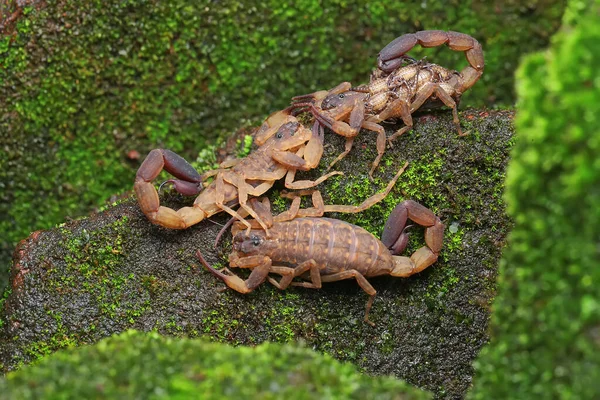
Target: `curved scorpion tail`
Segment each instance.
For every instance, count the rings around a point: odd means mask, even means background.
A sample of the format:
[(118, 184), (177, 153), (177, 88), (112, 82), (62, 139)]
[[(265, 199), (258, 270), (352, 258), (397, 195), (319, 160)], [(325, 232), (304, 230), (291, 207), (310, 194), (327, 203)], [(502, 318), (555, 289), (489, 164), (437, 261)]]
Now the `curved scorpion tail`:
[(395, 39), (381, 50), (378, 57), (378, 68), (385, 72), (390, 72), (401, 66), (408, 57), (404, 55), (418, 44), (424, 47), (436, 47), (446, 43), (453, 51), (460, 51), (464, 52), (469, 65), (460, 72), (464, 79), (462, 87), (463, 92), (472, 86), (479, 78), (483, 72), (484, 66), (484, 58), (481, 45), (475, 38), (463, 33), (450, 31), (432, 30), (426, 30), (410, 34), (403, 35)]
[[(406, 200), (396, 206), (390, 215), (384, 229), (381, 240), (390, 250), (393, 256), (394, 264), (394, 268), (391, 274), (392, 276), (407, 277), (420, 272), (434, 263), (437, 259), (443, 245), (444, 225), (438, 217), (430, 210), (417, 202), (410, 200)], [(418, 249), (409, 257), (397, 256), (403, 252), (408, 242), (406, 221), (411, 220), (425, 228), (425, 241), (426, 245)]]
[(149, 153), (136, 173), (134, 188), (140, 207), (143, 212), (151, 222), (172, 229), (184, 229), (201, 221), (206, 218), (206, 214), (200, 209), (195, 207), (184, 207), (178, 210), (174, 210), (160, 205), (160, 201), (158, 193), (152, 182), (163, 169), (180, 179), (169, 180), (164, 183), (172, 183), (177, 191), (185, 195), (194, 195), (200, 192), (202, 178), (197, 171), (186, 161), (180, 156), (169, 150), (163, 149), (154, 149)]

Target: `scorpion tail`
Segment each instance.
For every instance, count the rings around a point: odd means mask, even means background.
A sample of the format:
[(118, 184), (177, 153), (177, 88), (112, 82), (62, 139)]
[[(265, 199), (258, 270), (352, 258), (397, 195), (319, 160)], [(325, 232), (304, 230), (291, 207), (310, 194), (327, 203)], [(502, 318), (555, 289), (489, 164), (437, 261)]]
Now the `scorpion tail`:
[(183, 189), (183, 194), (190, 194), (194, 185), (199, 189), (201, 185), (201, 177), (194, 168), (181, 157), (169, 150), (161, 149), (155, 149), (150, 152), (137, 171), (134, 188), (140, 207), (149, 220), (154, 223), (172, 229), (184, 229), (199, 222), (207, 216), (201, 209), (193, 207), (184, 207), (177, 211), (160, 205), (158, 193), (152, 182), (163, 169), (181, 180), (173, 180), (177, 189), (178, 183)]
[(438, 217), (429, 209), (411, 200), (407, 200), (397, 205), (390, 215), (386, 224), (382, 237), (382, 242), (391, 250), (392, 254), (398, 254), (402, 252), (406, 246), (407, 241), (406, 224), (408, 218), (420, 225), (425, 227), (425, 239), (426, 245), (417, 250), (409, 257), (394, 256), (395, 267), (391, 273), (391, 276), (406, 277), (421, 271), (433, 264), (437, 259), (442, 247), (444, 226)]
[(484, 66), (484, 58), (481, 44), (475, 39), (467, 34), (450, 31), (447, 32), (439, 30), (427, 30), (417, 32), (413, 34), (405, 34), (395, 39), (382, 49), (379, 54), (377, 63), (380, 70), (388, 73), (402, 66), (406, 59), (405, 53), (411, 50), (417, 43), (423, 47), (436, 47), (446, 43), (451, 50), (464, 52), (469, 64), (461, 73), (464, 79), (461, 91), (462, 92), (471, 87), (479, 78), (483, 72)]

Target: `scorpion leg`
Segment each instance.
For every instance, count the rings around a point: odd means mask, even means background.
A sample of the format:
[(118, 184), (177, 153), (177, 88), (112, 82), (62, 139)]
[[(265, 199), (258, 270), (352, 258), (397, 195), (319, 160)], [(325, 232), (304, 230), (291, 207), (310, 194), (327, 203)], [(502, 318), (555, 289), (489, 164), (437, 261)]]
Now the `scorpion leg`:
[(364, 128), (377, 133), (378, 134), (376, 143), (376, 147), (378, 152), (376, 159), (375, 159), (369, 172), (369, 176), (372, 181), (373, 177), (373, 174), (379, 163), (385, 151), (386, 139), (385, 129), (380, 125), (374, 122), (364, 121), (362, 125)]
[(457, 105), (453, 98), (437, 83), (430, 82), (422, 87), (416, 95), (414, 100), (411, 104), (410, 114), (411, 114), (419, 108), (434, 94), (448, 107), (452, 108), (453, 116), (453, 121), (460, 136), (464, 136), (467, 134), (463, 134), (458, 116)]
[[(196, 254), (205, 268), (215, 276), (223, 280), (228, 287), (241, 293), (246, 294), (251, 292), (262, 283), (265, 281), (271, 268), (271, 259), (266, 256), (250, 256), (231, 261), (231, 267), (252, 268), (250, 276), (245, 281), (227, 269), (217, 270), (209, 265), (204, 258), (199, 250)], [(223, 273), (224, 270), (228, 274)]]
[(285, 181), (285, 187), (289, 189), (299, 190), (303, 189), (307, 189), (316, 186), (332, 176), (339, 175), (343, 175), (343, 172), (337, 171), (330, 172), (320, 177), (316, 181), (306, 180), (294, 181), (296, 172), (296, 170), (288, 170)]
[(202, 179), (195, 169), (181, 157), (171, 151), (162, 149), (155, 149), (150, 152), (136, 173), (134, 188), (141, 209), (150, 221), (165, 227), (175, 229), (184, 229), (206, 218), (206, 213), (197, 207), (185, 207), (176, 211), (168, 207), (160, 206), (160, 199), (157, 191), (152, 182), (163, 169), (180, 179), (172, 181), (178, 191), (185, 195), (196, 194), (200, 191)]
[[(309, 288), (314, 288), (316, 289), (321, 288), (321, 280), (320, 271), (316, 262), (312, 259), (303, 262), (294, 268), (278, 267), (279, 269), (272, 268), (271, 272), (278, 273), (283, 276), (279, 282), (277, 282), (271, 278), (268, 279), (273, 285), (282, 290), (287, 288), (290, 284), (293, 286), (301, 286)], [(310, 276), (313, 283), (309, 282), (292, 282), (292, 279), (301, 275), (310, 270)], [(288, 269), (293, 273), (289, 273)]]
[(249, 200), (249, 204), (251, 207), (259, 217), (262, 222), (263, 220), (267, 227), (272, 227), (274, 219), (271, 210), (270, 202), (267, 196), (261, 199), (253, 198)]
[[(428, 267), (436, 261), (443, 244), (443, 236), (444, 226), (438, 217), (429, 209), (411, 200), (407, 200), (396, 206), (390, 215), (384, 229), (381, 240), (390, 250), (394, 257), (395, 267), (391, 273), (392, 276), (407, 277), (423, 270)], [(407, 227), (405, 222), (409, 219), (420, 225), (425, 227), (425, 239), (426, 245), (417, 250), (410, 257), (400, 257), (395, 255), (402, 253), (405, 248), (408, 241)]]
[(352, 213), (356, 213), (361, 212), (369, 208), (382, 200), (387, 196), (394, 186), (396, 182), (400, 176), (405, 170), (408, 165), (406, 161), (402, 168), (398, 171), (394, 177), (388, 184), (385, 190), (370, 197), (362, 202), (359, 206), (345, 205), (324, 205), (324, 212), (333, 212)]
[[(247, 205), (248, 198), (248, 194), (255, 195), (258, 193), (253, 192), (254, 188), (246, 182), (245, 178), (235, 174), (228, 174), (223, 178), (238, 188), (239, 205), (243, 209), (259, 223), (264, 231), (269, 235), (268, 229), (269, 227), (251, 207)], [(225, 210), (233, 216), (234, 216), (247, 226), (248, 234), (252, 227), (247, 221), (236, 212), (230, 209), (222, 208)], [(221, 207), (225, 207), (223, 204), (217, 204)], [(274, 183), (272, 181), (269, 187)], [(260, 194), (264, 193), (263, 190)]]
[[(323, 216), (325, 207), (321, 194), (318, 190), (303, 190), (301, 191), (286, 193), (282, 193), (281, 197), (292, 199), (292, 203), (289, 209), (274, 217), (274, 221), (279, 222), (283, 222), (292, 220), (296, 218), (305, 217), (319, 217)], [(312, 199), (313, 207), (304, 209), (300, 209), (301, 200), (301, 196), (308, 195), (308, 194), (312, 195)]]
[[(229, 214), (245, 225), (249, 232), (252, 227), (250, 223), (241, 215), (237, 212), (225, 204), (224, 205), (225, 182), (223, 174), (219, 173), (215, 179), (216, 191), (215, 204), (221, 209)], [(239, 187), (237, 185), (238, 189), (238, 196), (241, 198), (242, 194)], [(243, 209), (247, 211), (246, 207)], [(228, 182), (233, 184), (232, 182), (228, 181)], [(241, 199), (239, 204), (241, 205)]]
[(405, 126), (401, 128), (393, 134), (387, 139), (390, 145), (395, 138), (402, 135), (413, 127), (413, 122), (409, 104), (403, 99), (396, 99), (389, 104), (381, 113), (369, 119), (368, 121), (379, 122), (400, 116), (404, 122)]
[(331, 169), (335, 164), (346, 156), (351, 151), (355, 137), (347, 137), (345, 143), (345, 147), (344, 151), (337, 156), (329, 165), (327, 169)]
[(361, 288), (370, 296), (368, 301), (366, 305), (365, 320), (368, 323), (372, 326), (376, 325), (369, 319), (369, 314), (376, 294), (376, 290), (373, 287), (367, 280), (359, 271), (353, 269), (336, 273), (329, 275), (321, 276), (321, 282), (331, 282), (354, 278), (355, 278)]
[[(358, 213), (364, 211), (385, 198), (392, 189), (397, 181), (408, 165), (407, 161), (403, 166), (389, 183), (384, 191), (374, 194), (362, 202), (359, 206), (345, 205), (324, 205), (321, 193), (317, 190), (307, 190), (290, 193), (282, 193), (281, 197), (290, 198), (293, 200), (289, 209), (274, 217), (274, 221), (279, 222), (288, 221), (295, 218), (306, 217), (320, 217), (326, 212)], [(300, 209), (301, 196), (312, 194), (312, 198), (313, 208)]]
[(295, 268), (288, 267), (272, 266), (270, 272), (278, 274), (282, 276), (281, 280), (279, 282), (271, 277), (267, 278), (270, 283), (278, 289), (283, 290), (287, 288), (292, 280), (294, 276)]

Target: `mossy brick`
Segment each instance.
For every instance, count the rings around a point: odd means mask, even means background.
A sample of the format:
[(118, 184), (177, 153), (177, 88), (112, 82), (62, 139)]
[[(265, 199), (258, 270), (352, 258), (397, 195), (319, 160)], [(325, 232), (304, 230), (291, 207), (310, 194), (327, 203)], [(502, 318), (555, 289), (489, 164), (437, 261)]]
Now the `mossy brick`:
[[(1, 309), (0, 358), (4, 371), (13, 370), (66, 346), (88, 344), (131, 328), (178, 336), (204, 336), (223, 343), (254, 345), (269, 341), (284, 342), (301, 340), (311, 347), (340, 360), (353, 362), (361, 371), (376, 375), (392, 375), (432, 392), (439, 398), (463, 397), (471, 383), (471, 363), (486, 340), (489, 304), (494, 296), (496, 265), (511, 222), (505, 215), (501, 195), (505, 167), (512, 142), (512, 112), (468, 110), (459, 113), (464, 130), (478, 133), (459, 138), (449, 109), (415, 115), (415, 129), (397, 139), (370, 181), (367, 174), (376, 155), (374, 136), (364, 131), (356, 138), (354, 149), (334, 167), (345, 173), (344, 179), (331, 178), (319, 186), (326, 203), (357, 204), (384, 187), (406, 160), (410, 164), (390, 195), (381, 203), (358, 215), (333, 214), (328, 216), (356, 223), (379, 236), (392, 207), (410, 197), (436, 212), (446, 225), (444, 247), (436, 264), (410, 279), (383, 277), (370, 280), (378, 293), (371, 312), (374, 328), (363, 321), (367, 296), (354, 281), (327, 283), (320, 291), (296, 287), (281, 292), (266, 282), (248, 296), (229, 290), (222, 292), (223, 283), (202, 268), (194, 253), (199, 249), (212, 265), (225, 266), (232, 242), (228, 233), (215, 250), (214, 238), (228, 216), (220, 214), (189, 229), (174, 231), (150, 224), (134, 199), (127, 199), (85, 219), (65, 223), (59, 227), (34, 234), (20, 244), (12, 271), (11, 291)], [(325, 153), (318, 170), (297, 174), (302, 179), (316, 179), (344, 148), (344, 138), (327, 131)], [(166, 191), (161, 197), (163, 204), (177, 207), (194, 201)], [(423, 245), (423, 229), (413, 228), (407, 255)], [(280, 181), (268, 195), (280, 210), (289, 205), (276, 198), (283, 187)], [(386, 125), (390, 135), (399, 125)], [(244, 276), (247, 271), (235, 271)]]
[(519, 102), (516, 143), (512, 151), (506, 182), (506, 196), (509, 214), (516, 220), (502, 261), (491, 329), (491, 343), (482, 352), (476, 364), (477, 373), (471, 399), (600, 399), (600, 206), (600, 80), (597, 73), (600, 68), (600, 2), (596, 1), (572, 1), (565, 15), (565, 25), (553, 38), (547, 51), (528, 56), (517, 71)]
[[(36, 229), (48, 228), (68, 218), (83, 216), (130, 187), (140, 160), (129, 158), (137, 152), (144, 156), (151, 148), (166, 147), (191, 158), (218, 136), (256, 123), (270, 113), (287, 105), (291, 96), (335, 86), (341, 79), (357, 83), (366, 82), (379, 50), (398, 35), (425, 29), (444, 29), (469, 33), (482, 42), (487, 64), (482, 80), (463, 96), (463, 105), (510, 105), (513, 101), (513, 73), (521, 55), (545, 46), (551, 34), (558, 28), (565, 3), (543, 1), (488, 3), (470, 1), (451, 4), (444, 2), (413, 3), (381, 1), (366, 3), (354, 0), (324, 4), (315, 0), (305, 0), (289, 3), (270, 0), (251, 4), (233, 0), (216, 2), (175, 0), (164, 2), (141, 0), (50, 0), (41, 2), (31, 0), (14, 22), (4, 27), (0, 41), (0, 146), (7, 156), (0, 158), (0, 290), (6, 283), (10, 255), (17, 242)], [(459, 69), (466, 64), (463, 56), (444, 47), (437, 49), (414, 49), (414, 57), (428, 56), (430, 61)], [(24, 2), (12, 1), (6, 8), (11, 13)]]

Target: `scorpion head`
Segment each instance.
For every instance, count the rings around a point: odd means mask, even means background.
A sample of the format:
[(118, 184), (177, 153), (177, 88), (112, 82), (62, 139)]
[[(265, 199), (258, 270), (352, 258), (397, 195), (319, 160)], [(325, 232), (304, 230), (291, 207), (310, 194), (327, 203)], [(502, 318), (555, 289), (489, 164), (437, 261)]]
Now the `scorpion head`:
[(323, 100), (321, 104), (321, 109), (326, 110), (337, 108), (343, 106), (350, 105), (354, 104), (356, 97), (364, 97), (365, 95), (364, 93), (352, 91), (348, 91), (340, 93), (327, 95)]
[(233, 250), (244, 255), (244, 256), (248, 255), (265, 254), (265, 247), (268, 247), (268, 240), (266, 239), (264, 231), (257, 231), (253, 230), (248, 233), (245, 231), (240, 232), (234, 236), (233, 241)]
[(282, 124), (281, 126), (269, 140), (265, 145), (270, 146), (275, 149), (284, 151), (296, 148), (301, 145), (305, 144), (312, 136), (312, 132), (308, 129), (307, 129), (297, 121), (292, 121)]

